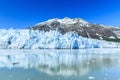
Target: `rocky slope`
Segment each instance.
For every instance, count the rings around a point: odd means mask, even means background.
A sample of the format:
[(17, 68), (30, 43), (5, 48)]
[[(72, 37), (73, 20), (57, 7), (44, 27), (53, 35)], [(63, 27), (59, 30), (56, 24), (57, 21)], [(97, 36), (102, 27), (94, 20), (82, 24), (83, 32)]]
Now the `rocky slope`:
[(71, 31), (78, 34), (78, 35), (89, 38), (98, 39), (119, 39), (120, 37), (120, 28), (118, 27), (112, 27), (106, 26), (99, 24), (92, 24), (82, 19), (78, 18), (70, 19), (72, 18), (66, 18), (62, 19), (54, 18), (56, 19), (51, 19), (47, 21), (39, 23), (36, 25), (28, 28), (34, 30), (48, 31), (52, 30), (56, 30), (62, 33), (63, 34), (68, 33), (66, 32), (71, 32)]

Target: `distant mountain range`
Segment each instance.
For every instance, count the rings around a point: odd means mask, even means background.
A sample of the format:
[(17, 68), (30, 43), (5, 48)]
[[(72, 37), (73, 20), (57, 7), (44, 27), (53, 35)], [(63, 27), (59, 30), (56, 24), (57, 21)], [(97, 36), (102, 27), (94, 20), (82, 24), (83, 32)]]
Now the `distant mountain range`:
[(99, 24), (93, 24), (86, 21), (82, 19), (78, 18), (72, 18), (74, 19), (68, 18), (67, 17), (63, 19), (54, 18), (56, 19), (51, 19), (47, 21), (39, 23), (37, 25), (27, 28), (29, 29), (36, 30), (45, 31), (56, 30), (62, 33), (63, 34), (67, 33), (68, 32), (73, 32), (81, 36), (94, 39), (98, 39), (112, 41), (119, 42), (120, 40), (120, 27), (116, 27), (106, 26)]

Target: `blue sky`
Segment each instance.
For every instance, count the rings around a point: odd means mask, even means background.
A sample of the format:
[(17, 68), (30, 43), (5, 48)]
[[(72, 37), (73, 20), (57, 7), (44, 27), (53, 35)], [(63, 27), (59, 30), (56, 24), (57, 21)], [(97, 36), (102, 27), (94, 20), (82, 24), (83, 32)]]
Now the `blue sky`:
[(12, 27), (13, 28), (24, 28), (35, 25), (35, 24), (49, 19), (56, 18), (62, 18), (66, 17), (75, 18), (82, 18), (92, 23), (98, 23), (106, 25), (116, 26), (120, 26), (120, 0), (0, 0), (0, 28), (4, 28), (8, 29)]

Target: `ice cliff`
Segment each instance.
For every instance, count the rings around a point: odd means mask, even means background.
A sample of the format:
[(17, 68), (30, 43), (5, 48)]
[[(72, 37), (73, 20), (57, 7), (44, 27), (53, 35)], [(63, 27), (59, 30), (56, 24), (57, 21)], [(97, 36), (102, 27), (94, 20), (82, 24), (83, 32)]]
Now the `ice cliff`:
[(0, 29), (0, 49), (72, 49), (89, 48), (119, 48), (120, 46), (120, 44), (119, 43), (109, 42), (101, 40), (92, 39), (81, 37), (83, 36), (78, 36), (78, 35), (72, 32), (69, 32), (63, 35), (59, 32), (54, 30), (55, 31), (50, 31), (46, 32), (37, 30), (21, 29), (10, 29), (8, 30), (4, 29)]

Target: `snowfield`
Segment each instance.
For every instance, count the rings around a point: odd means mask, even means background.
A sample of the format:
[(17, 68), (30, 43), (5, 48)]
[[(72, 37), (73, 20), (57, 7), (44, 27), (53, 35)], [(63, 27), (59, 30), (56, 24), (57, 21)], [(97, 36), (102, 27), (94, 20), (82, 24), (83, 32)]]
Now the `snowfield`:
[(76, 34), (72, 32), (69, 32), (63, 35), (60, 32), (56, 31), (52, 31), (46, 32), (37, 30), (21, 29), (10, 29), (8, 30), (4, 29), (0, 29), (0, 49), (75, 49), (86, 48), (84, 49), (89, 48), (119, 48), (120, 46), (120, 44), (119, 43), (103, 41), (101, 40), (91, 39), (85, 38), (81, 36), (79, 36)]

